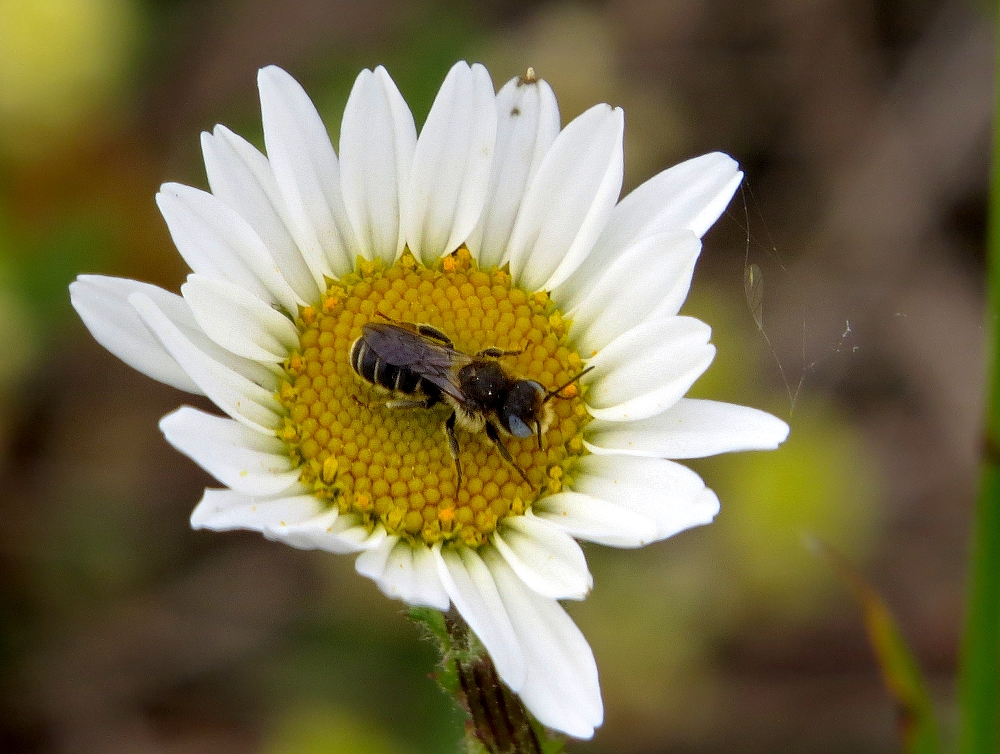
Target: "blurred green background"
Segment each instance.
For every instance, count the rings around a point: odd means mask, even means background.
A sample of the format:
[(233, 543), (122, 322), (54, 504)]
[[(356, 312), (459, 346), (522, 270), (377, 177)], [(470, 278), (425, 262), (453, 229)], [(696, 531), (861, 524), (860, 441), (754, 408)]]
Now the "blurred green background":
[[(570, 752), (897, 752), (893, 702), (883, 692), (857, 609), (841, 585), (801, 544), (808, 532), (837, 547), (886, 596), (924, 667), (947, 734), (954, 717), (954, 673), (980, 402), (983, 225), (994, 42), (986, 4), (948, 0), (610, 0), (599, 2), (372, 0), (0, 0), (0, 751), (13, 753), (252, 752), (267, 754), (427, 754), (456, 751), (462, 718), (427, 677), (436, 658), (395, 604), (354, 573), (351, 559), (292, 550), (250, 534), (192, 532), (186, 519), (209, 479), (163, 441), (155, 422), (187, 397), (130, 371), (93, 342), (70, 308), (66, 285), (80, 272), (116, 273), (177, 289), (186, 273), (152, 201), (159, 183), (170, 180), (206, 187), (197, 134), (219, 121), (261, 143), (254, 74), (260, 65), (279, 63), (305, 83), (335, 136), (346, 95), (359, 69), (385, 63), (421, 122), (446, 71), (459, 57), (487, 63), (497, 86), (531, 66), (554, 86), (565, 122), (596, 101), (607, 101), (626, 110), (626, 191), (671, 163), (719, 149), (739, 159), (749, 179), (707, 240), (686, 311), (711, 323), (720, 354), (695, 394), (764, 407), (790, 420), (792, 437), (779, 452), (716, 458), (695, 463), (724, 503), (716, 523), (634, 553), (587, 547), (597, 586), (586, 602), (568, 607), (593, 645), (600, 669), (608, 720), (592, 742), (571, 745)], [(751, 262), (764, 271), (764, 340), (745, 301), (742, 273)]]

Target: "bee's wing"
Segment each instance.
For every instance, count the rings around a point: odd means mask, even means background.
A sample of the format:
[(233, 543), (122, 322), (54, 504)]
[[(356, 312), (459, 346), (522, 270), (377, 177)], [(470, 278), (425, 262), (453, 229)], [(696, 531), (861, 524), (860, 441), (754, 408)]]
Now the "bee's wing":
[(378, 357), (389, 364), (410, 369), (421, 377), (436, 385), (443, 391), (460, 402), (466, 400), (457, 381), (457, 370), (472, 360), (468, 355), (430, 339), (402, 326), (388, 323), (370, 322), (363, 326), (364, 343), (373, 350)]

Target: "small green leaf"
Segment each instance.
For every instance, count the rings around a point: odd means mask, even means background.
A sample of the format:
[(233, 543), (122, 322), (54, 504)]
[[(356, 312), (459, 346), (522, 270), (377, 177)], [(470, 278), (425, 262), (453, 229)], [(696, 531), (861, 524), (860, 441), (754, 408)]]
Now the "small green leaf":
[(437, 669), (432, 676), (446, 693), (453, 695), (457, 693), (459, 687), (457, 667), (455, 659), (456, 649), (448, 629), (446, 618), (440, 611), (431, 608), (421, 607), (411, 607), (408, 611), (409, 616), (418, 626), (426, 638), (430, 639), (437, 645), (441, 659)]
[(897, 705), (899, 725), (906, 754), (937, 754), (939, 748), (935, 718), (922, 673), (901, 631), (884, 599), (853, 567), (850, 563), (829, 546), (815, 539), (811, 539), (806, 543), (829, 563), (837, 574), (850, 588), (862, 609), (869, 640), (876, 655), (886, 688)]
[(428, 636), (437, 639), (441, 646), (443, 654), (451, 649), (451, 639), (447, 627), (444, 615), (439, 611), (432, 608), (422, 607), (410, 607), (408, 612), (409, 617), (422, 628)]
[(536, 734), (541, 746), (542, 754), (564, 754), (566, 741), (565, 739), (556, 736), (552, 736), (541, 725), (536, 722), (534, 726)]

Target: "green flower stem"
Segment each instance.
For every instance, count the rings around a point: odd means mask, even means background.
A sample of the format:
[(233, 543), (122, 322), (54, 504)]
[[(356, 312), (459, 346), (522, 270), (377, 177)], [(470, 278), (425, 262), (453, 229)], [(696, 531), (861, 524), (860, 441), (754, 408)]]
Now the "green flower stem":
[[(542, 754), (541, 744), (528, 714), (521, 703), (500, 680), (489, 656), (484, 653), (469, 661), (458, 660), (457, 669), (464, 705), (471, 717), (473, 733), (490, 754)], [(469, 632), (466, 626), (457, 622), (449, 621), (449, 629), (454, 638), (462, 639)]]
[(1000, 91), (995, 106), (987, 248), (987, 308), (986, 313), (987, 349), (987, 407), (980, 486), (975, 509), (965, 634), (959, 684), (961, 726), (959, 751), (964, 754), (1000, 751), (1000, 371), (997, 360), (1000, 349), (1000, 217)]
[(444, 614), (428, 608), (412, 608), (408, 614), (440, 648), (442, 659), (436, 678), (440, 686), (453, 697), (469, 716), (466, 726), (468, 752), (475, 754), (558, 754), (562, 749), (562, 741), (548, 739), (543, 728), (532, 718), (518, 698), (501, 681), (491, 659), (466, 623), (455, 613)]

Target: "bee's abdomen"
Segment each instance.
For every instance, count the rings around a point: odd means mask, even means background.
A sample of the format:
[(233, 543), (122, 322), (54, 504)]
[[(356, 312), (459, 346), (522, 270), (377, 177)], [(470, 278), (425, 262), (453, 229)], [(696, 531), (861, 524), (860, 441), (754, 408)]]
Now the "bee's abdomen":
[(411, 369), (391, 364), (380, 358), (365, 342), (363, 336), (354, 341), (350, 354), (350, 363), (355, 372), (367, 382), (393, 392), (414, 396), (421, 396), (429, 399), (429, 404), (435, 403), (440, 397), (440, 389), (432, 383), (428, 382)]

